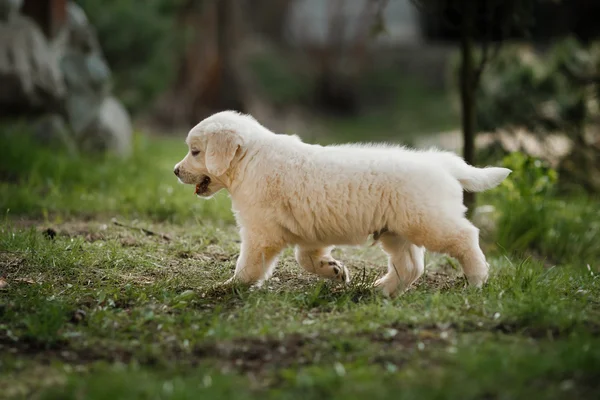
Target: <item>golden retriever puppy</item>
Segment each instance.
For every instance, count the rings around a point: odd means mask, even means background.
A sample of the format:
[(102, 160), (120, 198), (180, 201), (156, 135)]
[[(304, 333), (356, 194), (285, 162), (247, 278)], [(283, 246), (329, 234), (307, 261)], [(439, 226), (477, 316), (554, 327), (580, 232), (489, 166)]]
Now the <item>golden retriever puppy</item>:
[(298, 137), (273, 133), (251, 117), (230, 111), (224, 111), (204, 119), (189, 132), (186, 141), (190, 152), (174, 167), (174, 173), (182, 183), (195, 185), (195, 193), (201, 197), (208, 197), (225, 188), (230, 195), (242, 242), (233, 279), (246, 283), (261, 283), (271, 275), (281, 251), (288, 245), (294, 245), (296, 260), (306, 270), (326, 278), (348, 282), (350, 277), (347, 268), (330, 255), (334, 245), (363, 245), (372, 234), (389, 256), (388, 273), (375, 283), (385, 295), (392, 295), (409, 287), (424, 272), (424, 250), (446, 253), (458, 259), (470, 284), (480, 287), (488, 278), (488, 265), (478, 243), (478, 229), (465, 218), (462, 189), (478, 192), (498, 186), (511, 171), (505, 168), (474, 168), (454, 154), (435, 150), (415, 151), (396, 146), (363, 144), (324, 146), (303, 143)]

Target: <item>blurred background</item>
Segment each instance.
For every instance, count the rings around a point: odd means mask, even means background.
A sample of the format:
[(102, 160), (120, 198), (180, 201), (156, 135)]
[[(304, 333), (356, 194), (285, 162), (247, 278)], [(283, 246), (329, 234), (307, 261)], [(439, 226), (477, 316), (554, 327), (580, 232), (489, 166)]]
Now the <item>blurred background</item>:
[[(304, 141), (323, 144), (356, 141), (388, 141), (419, 147), (436, 146), (458, 152), (475, 165), (503, 164), (515, 170), (499, 198), (465, 199), (473, 211), (478, 203), (483, 214), (489, 204), (512, 210), (503, 217), (519, 222), (524, 233), (537, 224), (545, 236), (555, 223), (545, 222), (545, 212), (555, 216), (561, 213), (581, 219), (589, 211), (587, 218), (597, 222), (597, 194), (600, 189), (600, 112), (598, 100), (600, 87), (599, 2), (591, 0), (487, 0), (483, 1), (429, 0), (0, 0), (0, 100), (2, 152), (0, 198), (2, 209), (17, 215), (52, 216), (104, 211), (176, 220), (184, 205), (193, 211), (209, 209), (211, 214), (230, 219), (214, 210), (219, 207), (178, 200), (184, 189), (172, 183), (171, 168), (187, 152), (183, 140), (188, 130), (211, 113), (228, 108), (251, 114), (274, 132), (300, 135)], [(506, 244), (525, 234), (512, 231)], [(520, 247), (530, 246), (530, 233)]]

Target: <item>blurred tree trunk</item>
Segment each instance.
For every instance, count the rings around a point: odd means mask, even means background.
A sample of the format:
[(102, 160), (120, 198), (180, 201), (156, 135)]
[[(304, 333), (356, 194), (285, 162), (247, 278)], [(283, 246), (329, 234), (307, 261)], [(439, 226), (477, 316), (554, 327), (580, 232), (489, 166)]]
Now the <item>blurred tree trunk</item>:
[(234, 72), (233, 63), (233, 54), (235, 40), (232, 39), (233, 34), (232, 30), (233, 24), (233, 7), (232, 0), (217, 0), (217, 54), (221, 68), (218, 98), (216, 103), (218, 108), (243, 111), (244, 107), (238, 78)]
[(388, 0), (367, 0), (360, 10), (348, 13), (354, 3), (348, 0), (330, 0), (327, 4), (327, 23), (324, 43), (315, 43), (308, 46), (308, 50), (318, 69), (318, 75), (315, 92), (317, 105), (323, 110), (340, 115), (355, 115), (361, 107), (357, 80), (372, 60), (369, 56), (369, 45), (375, 36), (374, 29), (383, 27), (382, 14)]
[[(534, 0), (482, 0), (478, 1), (462, 0), (411, 0), (421, 11), (430, 13), (445, 24), (444, 28), (457, 33), (460, 41), (461, 61), (459, 77), (463, 139), (463, 156), (466, 162), (476, 165), (474, 144), (477, 131), (476, 120), (477, 109), (476, 94), (483, 72), (487, 64), (498, 52), (503, 40), (510, 37), (511, 33), (525, 31), (530, 24)], [(464, 202), (468, 209), (467, 215), (471, 216), (475, 203), (475, 193), (465, 192)], [(481, 50), (481, 55), (476, 58), (474, 52), (476, 47)], [(493, 42), (493, 53), (489, 52)]]
[(187, 35), (176, 75), (171, 87), (159, 100), (154, 111), (155, 122), (164, 124), (168, 126), (193, 125), (212, 113), (226, 108), (230, 109), (243, 110), (242, 92), (234, 66), (235, 44), (240, 36), (240, 12), (241, 2), (230, 0), (205, 1), (187, 0), (181, 4), (177, 19), (177, 26)]
[(253, 27), (253, 31), (257, 32), (263, 35), (273, 42), (279, 45), (285, 45), (285, 32), (288, 12), (292, 4), (296, 0), (251, 0), (251, 6), (248, 10)]
[[(475, 142), (476, 128), (476, 104), (475, 93), (478, 81), (473, 54), (474, 42), (474, 32), (477, 2), (465, 1), (463, 4), (461, 29), (460, 38), (461, 58), (460, 77), (460, 90), (462, 119), (463, 141), (463, 156), (466, 162), (475, 166)], [(468, 210), (468, 216), (472, 213), (475, 202), (475, 194), (472, 192), (464, 192), (464, 203)]]

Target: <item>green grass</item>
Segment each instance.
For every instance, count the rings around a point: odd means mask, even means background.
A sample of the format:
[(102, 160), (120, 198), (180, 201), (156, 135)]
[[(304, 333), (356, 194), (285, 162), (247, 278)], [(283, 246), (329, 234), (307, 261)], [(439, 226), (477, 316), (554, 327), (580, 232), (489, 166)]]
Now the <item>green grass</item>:
[[(0, 291), (0, 398), (75, 399), (274, 399), (511, 398), (596, 398), (600, 393), (597, 376), (600, 368), (600, 289), (597, 260), (587, 266), (567, 258), (552, 268), (536, 258), (506, 257), (502, 252), (490, 253), (491, 279), (482, 290), (469, 289), (451, 259), (428, 253), (426, 274), (411, 291), (394, 299), (384, 299), (369, 284), (384, 271), (385, 257), (378, 248), (338, 249), (335, 255), (350, 267), (354, 281), (347, 287), (319, 280), (296, 265), (290, 248), (285, 252), (272, 280), (260, 289), (221, 285), (232, 273), (240, 246), (226, 195), (207, 202), (196, 200), (189, 188), (177, 185), (170, 169), (186, 150), (182, 140), (137, 136), (135, 154), (132, 160), (68, 158), (58, 153), (27, 146), (20, 140), (5, 141), (11, 153), (0, 162), (4, 182), (0, 188), (0, 205), (5, 214), (0, 223), (0, 277), (7, 283)], [(579, 235), (590, 220), (558, 224), (559, 235)], [(572, 219), (573, 214), (549, 213), (555, 220)], [(586, 241), (591, 250), (584, 257), (598, 253), (595, 243)], [(84, 202), (81, 193), (91, 195)]]
[(2, 212), (38, 218), (106, 215), (118, 214), (132, 219), (142, 216), (161, 221), (184, 221), (210, 215), (215, 220), (232, 221), (225, 195), (220, 195), (215, 201), (199, 202), (193, 195), (193, 188), (179, 184), (172, 172), (174, 165), (185, 156), (187, 149), (183, 136), (178, 140), (171, 139), (149, 138), (139, 134), (135, 136), (133, 159), (124, 160), (111, 156), (94, 156), (84, 155), (68, 157), (51, 148), (37, 148), (20, 129), (14, 128), (0, 133), (0, 142), (2, 146), (2, 158), (0, 162), (0, 204)]
[(542, 204), (537, 204), (521, 198), (520, 204), (512, 204), (509, 211), (504, 213), (503, 218), (499, 220), (497, 238), (499, 245), (518, 255), (525, 253), (529, 253), (545, 259), (550, 263), (561, 264), (597, 265), (600, 258), (600, 247), (596, 239), (600, 236), (600, 201), (584, 197), (577, 198), (545, 198)]

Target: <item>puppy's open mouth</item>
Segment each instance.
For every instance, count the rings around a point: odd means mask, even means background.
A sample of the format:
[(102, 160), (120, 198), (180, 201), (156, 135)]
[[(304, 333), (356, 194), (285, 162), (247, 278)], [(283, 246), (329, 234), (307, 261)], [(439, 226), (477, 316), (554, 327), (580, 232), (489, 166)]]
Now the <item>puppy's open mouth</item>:
[(205, 176), (201, 182), (197, 184), (196, 185), (195, 190), (195, 194), (197, 195), (201, 195), (207, 192), (208, 190), (208, 186), (210, 185), (211, 181), (210, 177), (206, 176)]

